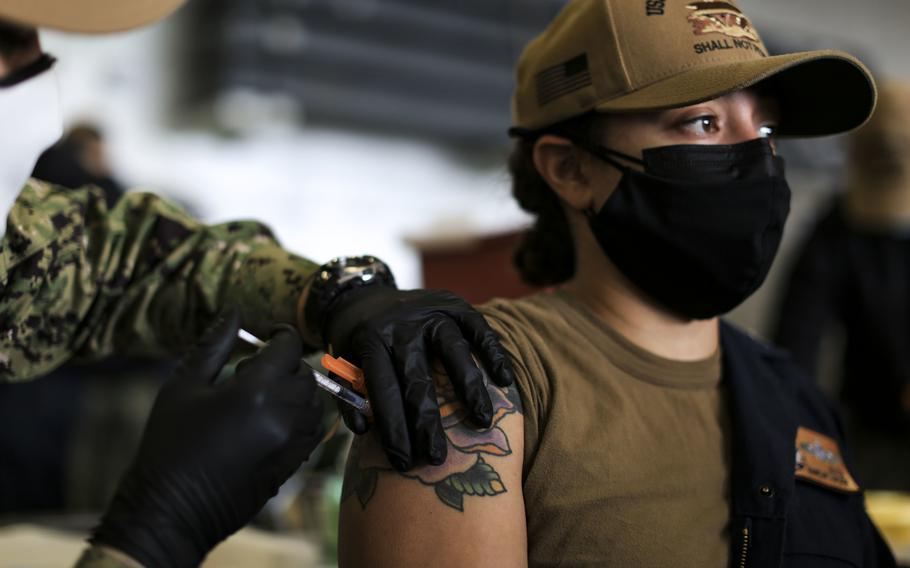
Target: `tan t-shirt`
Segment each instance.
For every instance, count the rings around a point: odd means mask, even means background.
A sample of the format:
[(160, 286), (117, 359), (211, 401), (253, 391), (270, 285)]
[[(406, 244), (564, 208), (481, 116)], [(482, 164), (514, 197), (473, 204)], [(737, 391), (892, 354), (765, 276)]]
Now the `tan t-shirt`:
[(496, 300), (480, 308), (513, 356), (524, 409), (525, 445), (523, 489), (527, 515), (529, 558), (531, 565), (566, 565), (727, 567), (729, 554), (729, 430), (719, 352), (707, 360), (691, 362), (668, 361), (636, 346), (615, 332), (566, 292), (539, 294), (515, 301)]

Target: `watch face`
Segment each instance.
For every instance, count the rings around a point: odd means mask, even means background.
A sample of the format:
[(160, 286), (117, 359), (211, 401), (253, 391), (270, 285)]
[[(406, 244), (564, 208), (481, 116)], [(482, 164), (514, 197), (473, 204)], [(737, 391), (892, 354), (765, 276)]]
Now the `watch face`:
[(330, 263), (339, 267), (345, 268), (352, 267), (360, 267), (378, 264), (383, 264), (379, 260), (372, 256), (355, 256), (351, 257), (340, 257), (333, 259)]
[(322, 266), (311, 286), (304, 310), (307, 328), (317, 337), (322, 337), (322, 327), (325, 322), (326, 312), (336, 299), (347, 291), (366, 286), (388, 286), (396, 289), (394, 277), (388, 267), (378, 258), (371, 256), (362, 256), (358, 257), (337, 257)]
[(338, 257), (325, 264), (319, 278), (324, 284), (330, 287), (342, 287), (352, 281), (358, 281), (362, 283), (369, 283), (377, 279), (383, 278), (394, 286), (394, 280), (387, 266), (380, 260), (373, 256), (358, 256), (354, 257)]
[(351, 257), (343, 260), (339, 267), (338, 273), (338, 283), (341, 284), (357, 278), (363, 282), (370, 282), (379, 274), (387, 271), (386, 266), (380, 261), (373, 257)]

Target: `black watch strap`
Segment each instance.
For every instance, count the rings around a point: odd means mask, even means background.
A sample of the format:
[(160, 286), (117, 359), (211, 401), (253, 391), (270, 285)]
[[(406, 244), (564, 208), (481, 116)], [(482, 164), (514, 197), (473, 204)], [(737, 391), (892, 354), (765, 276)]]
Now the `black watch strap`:
[(354, 257), (337, 257), (324, 264), (317, 270), (309, 290), (304, 311), (307, 331), (316, 337), (323, 338), (323, 331), (329, 311), (339, 298), (349, 291), (369, 286), (379, 286), (396, 287), (393, 274), (385, 263), (373, 256), (356, 256)]

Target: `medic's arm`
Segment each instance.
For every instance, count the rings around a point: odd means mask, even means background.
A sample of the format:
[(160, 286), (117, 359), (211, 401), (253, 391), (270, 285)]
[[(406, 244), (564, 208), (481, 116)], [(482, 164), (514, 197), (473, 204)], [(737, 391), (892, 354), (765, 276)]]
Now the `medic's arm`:
[(447, 460), (441, 467), (423, 466), (406, 473), (399, 473), (391, 468), (372, 433), (357, 438), (348, 459), (342, 496), (339, 542), (339, 563), (341, 567), (360, 566), (392, 567), (455, 566), (488, 566), (507, 567), (528, 565), (524, 506), (521, 483), (523, 454), (523, 422), (521, 402), (515, 386), (503, 388), (489, 387), (494, 406), (493, 428), (478, 430), (472, 427), (445, 376), (437, 376), (435, 386), (448, 442)]
[(256, 222), (238, 222), (206, 227), (176, 206), (150, 193), (130, 193), (109, 211), (97, 188), (63, 189), (31, 179), (10, 211), (5, 235), (0, 243), (0, 380), (23, 380), (47, 373), (73, 357), (101, 357), (112, 353), (161, 354), (180, 350), (197, 337), (223, 305), (233, 305), (241, 309), (243, 326), (265, 338), (274, 322), (296, 323), (296, 306), (307, 279), (317, 268), (314, 264), (282, 249), (266, 227)]

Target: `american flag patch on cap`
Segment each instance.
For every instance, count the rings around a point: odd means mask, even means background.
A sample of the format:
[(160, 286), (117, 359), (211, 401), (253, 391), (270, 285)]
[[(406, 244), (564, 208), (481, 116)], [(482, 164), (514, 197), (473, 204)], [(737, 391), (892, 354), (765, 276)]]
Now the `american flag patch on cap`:
[(536, 75), (537, 102), (542, 106), (560, 97), (588, 86), (592, 84), (592, 78), (589, 70), (587, 54), (582, 54), (563, 63), (547, 68)]

